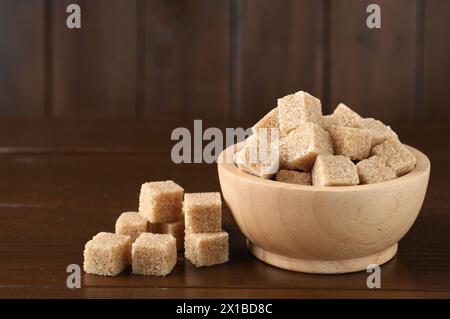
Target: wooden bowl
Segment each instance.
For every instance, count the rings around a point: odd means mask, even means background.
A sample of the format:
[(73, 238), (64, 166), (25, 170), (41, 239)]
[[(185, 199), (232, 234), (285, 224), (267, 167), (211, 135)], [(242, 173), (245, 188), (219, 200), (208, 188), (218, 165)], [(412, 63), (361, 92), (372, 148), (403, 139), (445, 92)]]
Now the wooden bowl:
[(285, 269), (302, 272), (330, 274), (354, 272), (366, 269), (369, 264), (380, 265), (388, 261), (396, 254), (398, 242), (410, 229), (419, 213), (426, 193), (430, 171), (430, 161), (422, 152), (408, 146), (417, 159), (417, 166), (412, 172), (394, 180), (375, 184), (338, 187), (325, 187), (294, 185), (255, 177), (240, 170), (230, 161), (226, 162), (224, 158), (232, 158), (232, 153), (240, 146), (233, 145), (222, 152), (219, 157), (218, 172), (223, 196), (238, 226), (247, 239), (247, 246), (255, 257), (271, 265)]

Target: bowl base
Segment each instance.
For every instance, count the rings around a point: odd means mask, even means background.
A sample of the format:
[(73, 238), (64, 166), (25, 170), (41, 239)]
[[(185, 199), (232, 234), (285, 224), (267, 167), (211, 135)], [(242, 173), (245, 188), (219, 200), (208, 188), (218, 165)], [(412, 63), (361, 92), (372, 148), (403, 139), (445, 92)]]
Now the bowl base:
[(267, 251), (253, 244), (251, 241), (247, 240), (247, 246), (252, 254), (258, 259), (273, 266), (288, 270), (307, 273), (326, 274), (338, 274), (354, 272), (366, 270), (368, 266), (372, 264), (381, 265), (385, 263), (394, 257), (397, 251), (398, 245), (397, 243), (385, 250), (378, 253), (363, 257), (343, 260), (310, 260), (287, 257)]

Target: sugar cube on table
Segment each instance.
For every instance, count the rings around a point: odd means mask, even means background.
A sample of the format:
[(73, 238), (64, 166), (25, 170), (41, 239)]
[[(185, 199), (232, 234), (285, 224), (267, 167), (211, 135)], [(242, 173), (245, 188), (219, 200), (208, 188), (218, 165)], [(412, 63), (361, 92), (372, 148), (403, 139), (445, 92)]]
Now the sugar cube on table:
[(333, 154), (333, 146), (331, 138), (328, 132), (323, 129), (318, 125), (313, 123), (301, 123), (298, 127), (283, 138), (282, 145), (286, 145), (283, 151), (286, 163), (290, 167), (307, 171), (311, 171), (312, 168), (317, 155), (322, 154)]
[(197, 267), (208, 266), (225, 263), (229, 260), (229, 236), (227, 232), (221, 231), (222, 232), (208, 233), (190, 233), (186, 234), (185, 243), (185, 258)]
[(319, 155), (316, 160), (312, 172), (312, 180), (314, 186), (347, 186), (359, 184), (359, 177), (355, 166), (349, 158), (341, 155)]
[(333, 123), (331, 123), (335, 126), (353, 126), (355, 122), (361, 120), (362, 118), (361, 116), (349, 108), (349, 107), (342, 103), (340, 103), (336, 108), (331, 116)]
[(397, 176), (401, 176), (407, 174), (415, 168), (416, 163), (416, 159), (413, 153), (404, 145), (400, 141), (393, 139), (395, 140), (388, 140), (372, 148), (371, 155), (379, 155), (385, 161), (386, 165), (392, 168), (395, 172)]
[(359, 128), (366, 129), (371, 131), (373, 135), (372, 142), (372, 146), (380, 144), (389, 139), (398, 139), (398, 135), (388, 126), (387, 126), (380, 121), (372, 118), (365, 118), (354, 122), (354, 127)]
[(87, 242), (83, 253), (84, 259), (83, 267), (85, 272), (87, 273), (106, 276), (115, 276), (121, 273), (124, 269), (130, 265), (131, 261), (131, 240), (129, 236), (123, 235), (119, 235), (112, 233), (101, 232), (95, 236), (89, 241)]
[(301, 172), (289, 170), (281, 170), (277, 172), (275, 180), (277, 181), (294, 184), (305, 185), (311, 185), (312, 181), (311, 174), (306, 172)]
[(278, 99), (278, 111), (280, 131), (284, 134), (286, 134), (295, 129), (302, 123), (308, 122), (317, 123), (321, 123), (322, 113), (321, 103), (320, 100), (305, 92), (300, 91), (294, 94), (288, 95), (282, 98)]
[(169, 180), (170, 181), (161, 181), (144, 183), (141, 187), (139, 202), (139, 214), (152, 223), (177, 221), (181, 218), (184, 189), (174, 182)]
[(154, 224), (154, 232), (156, 233), (165, 234), (169, 234), (173, 236), (176, 240), (177, 250), (179, 251), (184, 249), (184, 240), (185, 228), (184, 215), (181, 220), (173, 222), (165, 223), (158, 223)]
[(218, 232), (222, 230), (222, 204), (220, 192), (209, 192), (207, 193), (186, 193), (184, 199), (184, 204), (183, 208), (185, 217), (185, 224), (186, 232), (195, 233)]
[(259, 129), (264, 128), (264, 129), (279, 128), (279, 120), (278, 109), (276, 106), (252, 127), (252, 131), (257, 134)]
[(356, 164), (357, 171), (359, 176), (360, 184), (371, 184), (391, 180), (397, 177), (395, 172), (392, 168), (388, 167), (382, 157), (375, 155), (367, 159), (361, 161)]
[(350, 127), (340, 126), (332, 126), (329, 130), (329, 132), (333, 141), (335, 154), (339, 155), (343, 155), (348, 157), (352, 160), (360, 160), (365, 159), (369, 157), (372, 145), (372, 132), (368, 130)]
[(264, 178), (270, 178), (278, 171), (280, 161), (279, 140), (277, 135), (272, 135), (269, 139), (267, 135), (261, 136), (258, 134), (254, 134), (247, 138), (242, 149), (237, 153), (235, 155), (235, 163), (240, 169), (250, 174)]
[(171, 234), (164, 234), (142, 233), (132, 245), (132, 270), (133, 274), (160, 276), (165, 276), (171, 272), (176, 264), (177, 258), (176, 240)]
[(116, 221), (115, 228), (115, 233), (119, 235), (126, 235), (130, 236), (132, 242), (136, 241), (135, 240), (141, 233), (149, 231), (149, 222), (138, 213), (136, 212), (123, 212)]

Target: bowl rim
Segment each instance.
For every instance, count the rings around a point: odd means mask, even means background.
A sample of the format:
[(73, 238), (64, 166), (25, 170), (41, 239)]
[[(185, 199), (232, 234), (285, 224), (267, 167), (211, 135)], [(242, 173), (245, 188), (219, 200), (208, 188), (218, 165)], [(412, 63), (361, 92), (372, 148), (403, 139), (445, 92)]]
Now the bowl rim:
[(244, 179), (251, 183), (262, 184), (275, 189), (285, 189), (298, 190), (312, 192), (339, 192), (362, 191), (378, 190), (383, 188), (387, 188), (410, 182), (410, 181), (430, 172), (431, 164), (429, 158), (423, 153), (415, 148), (408, 145), (404, 144), (415, 156), (417, 160), (416, 167), (410, 172), (400, 177), (391, 180), (378, 183), (347, 186), (321, 186), (303, 185), (286, 183), (264, 178), (258, 177), (241, 170), (232, 162), (225, 162), (224, 159), (226, 155), (231, 159), (233, 158), (232, 154), (241, 148), (244, 142), (242, 142), (231, 145), (221, 152), (218, 158), (217, 165), (219, 171), (223, 170), (235, 176), (240, 179)]

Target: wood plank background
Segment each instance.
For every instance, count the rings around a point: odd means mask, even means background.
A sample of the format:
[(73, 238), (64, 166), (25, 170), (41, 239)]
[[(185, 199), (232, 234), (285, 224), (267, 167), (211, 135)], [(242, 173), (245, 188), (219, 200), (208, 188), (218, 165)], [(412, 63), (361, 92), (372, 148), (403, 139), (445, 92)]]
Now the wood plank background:
[[(302, 89), (322, 98), (324, 111), (331, 111), (341, 100), (365, 116), (374, 116), (386, 121), (410, 121), (450, 119), (450, 98), (446, 91), (450, 78), (450, 0), (378, 0), (382, 13), (382, 29), (367, 29), (366, 24), (368, 0), (182, 0), (0, 0), (0, 116), (101, 117), (162, 119), (170, 117), (247, 119), (259, 117), (275, 105), (277, 97)], [(70, 30), (65, 27), (66, 5), (77, 2), (82, 8), (82, 30)]]
[(33, 115), (41, 115), (45, 113), (46, 67), (45, 51), (46, 43), (46, 17), (45, 4), (43, 0), (26, 0), (22, 1), (8, 0), (0, 0), (0, 115), (16, 115), (20, 114)]
[(415, 89), (415, 80), (422, 75), (416, 73), (416, 52), (418, 48), (416, 34), (418, 22), (416, 18), (417, 1), (403, 0), (391, 1), (387, 0), (377, 1), (381, 8), (382, 20), (382, 29), (370, 29), (364, 26), (367, 16), (366, 7), (374, 1), (368, 0), (341, 0), (332, 2), (331, 19), (331, 81), (330, 90), (331, 105), (336, 105), (340, 102), (344, 102), (362, 114), (384, 120), (411, 120), (415, 118), (415, 104), (420, 102), (416, 100)]

